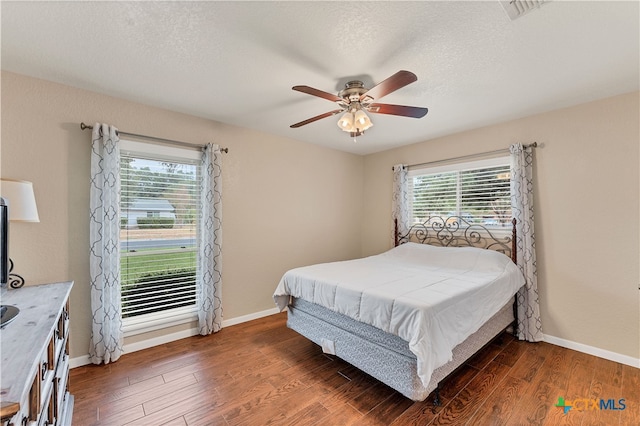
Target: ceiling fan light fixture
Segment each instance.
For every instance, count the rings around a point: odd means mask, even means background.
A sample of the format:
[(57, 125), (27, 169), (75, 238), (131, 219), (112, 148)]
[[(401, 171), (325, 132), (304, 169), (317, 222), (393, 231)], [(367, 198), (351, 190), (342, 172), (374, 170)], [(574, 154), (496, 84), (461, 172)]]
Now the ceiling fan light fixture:
[(373, 126), (373, 124), (367, 114), (362, 109), (358, 109), (354, 116), (354, 126), (361, 131), (364, 131), (368, 129)]
[(337, 125), (344, 131), (349, 132), (351, 132), (354, 127), (354, 119), (353, 114), (349, 111), (342, 115), (342, 116), (338, 121)]
[(350, 106), (349, 110), (344, 113), (338, 121), (337, 125), (345, 132), (352, 134), (357, 133), (359, 136), (373, 125), (370, 119), (363, 109), (357, 104)]

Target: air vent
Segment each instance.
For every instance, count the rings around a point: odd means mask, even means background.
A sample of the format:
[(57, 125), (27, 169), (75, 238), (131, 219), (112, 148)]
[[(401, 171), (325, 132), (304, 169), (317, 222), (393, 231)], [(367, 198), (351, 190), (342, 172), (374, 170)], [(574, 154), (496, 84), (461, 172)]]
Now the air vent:
[(533, 10), (538, 8), (545, 3), (545, 0), (501, 0), (500, 2), (512, 21), (520, 17)]

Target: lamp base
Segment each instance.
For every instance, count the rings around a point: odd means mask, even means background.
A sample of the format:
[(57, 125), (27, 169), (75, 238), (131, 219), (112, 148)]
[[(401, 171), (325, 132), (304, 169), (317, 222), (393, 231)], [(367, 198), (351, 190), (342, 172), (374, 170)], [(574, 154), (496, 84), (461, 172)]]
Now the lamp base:
[(15, 289), (20, 288), (24, 286), (25, 282), (24, 278), (18, 274), (12, 273), (14, 265), (13, 261), (9, 258), (9, 266), (8, 283), (11, 288)]

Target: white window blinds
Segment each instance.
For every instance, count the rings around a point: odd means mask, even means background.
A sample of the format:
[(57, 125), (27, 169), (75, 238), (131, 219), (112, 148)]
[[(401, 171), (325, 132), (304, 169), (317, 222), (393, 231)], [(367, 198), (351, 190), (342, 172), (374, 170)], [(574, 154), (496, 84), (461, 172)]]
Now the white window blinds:
[(503, 158), (409, 171), (410, 196), (412, 203), (412, 223), (422, 222), (430, 216), (458, 216), (470, 223), (480, 223), (486, 226), (502, 227), (510, 224), (511, 216), (510, 187), (510, 173), (509, 158)]
[(147, 154), (138, 154), (124, 151), (121, 155), (121, 257), (122, 317), (128, 318), (168, 311), (196, 309), (196, 261), (197, 216), (200, 209), (198, 191), (199, 162), (186, 158), (157, 157)]

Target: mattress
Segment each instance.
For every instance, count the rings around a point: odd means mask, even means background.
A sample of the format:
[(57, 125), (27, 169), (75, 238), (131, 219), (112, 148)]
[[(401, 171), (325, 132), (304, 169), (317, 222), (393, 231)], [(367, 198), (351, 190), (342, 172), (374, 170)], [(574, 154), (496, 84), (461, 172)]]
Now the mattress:
[(424, 386), (428, 385), (434, 370), (452, 359), (452, 350), (477, 330), (511, 300), (524, 281), (521, 272), (508, 257), (498, 252), (470, 247), (459, 248), (437, 247), (413, 243), (407, 243), (379, 255), (356, 260), (315, 265), (296, 269), (286, 272), (274, 293), (274, 299), (281, 310), (285, 308), (291, 297), (308, 301), (344, 316), (394, 335), (407, 342), (411, 353), (415, 354), (418, 375)]
[(287, 325), (321, 347), (327, 352), (326, 347), (331, 348), (329, 352), (350, 363), (411, 399), (418, 401), (423, 400), (437, 387), (439, 382), (511, 324), (513, 320), (513, 306), (512, 301), (506, 304), (474, 333), (463, 342), (455, 347), (452, 352), (452, 359), (434, 370), (427, 385), (423, 384), (417, 372), (417, 360), (415, 355), (409, 348), (409, 344), (397, 336), (390, 334), (370, 325), (362, 323), (313, 303), (300, 299), (293, 298), (289, 307)]

